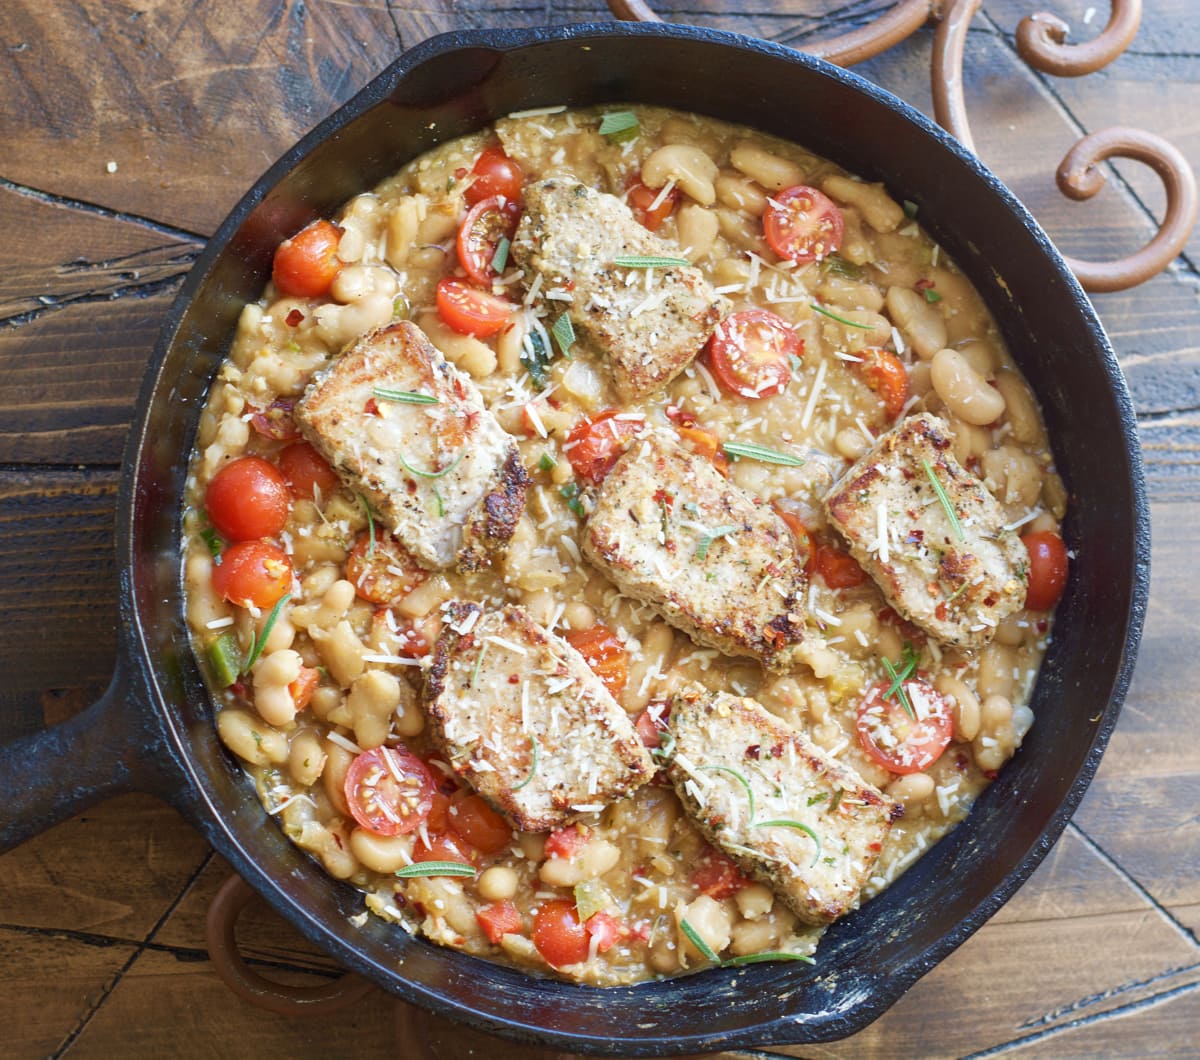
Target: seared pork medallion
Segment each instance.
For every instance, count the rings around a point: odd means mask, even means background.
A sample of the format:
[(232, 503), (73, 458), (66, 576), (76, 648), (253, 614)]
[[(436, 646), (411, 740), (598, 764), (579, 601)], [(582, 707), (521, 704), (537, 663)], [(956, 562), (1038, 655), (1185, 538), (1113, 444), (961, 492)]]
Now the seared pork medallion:
[(215, 699), (217, 731), (289, 838), (364, 895), (349, 932), (374, 915), (435, 942), (538, 973), (601, 985), (626, 984), (732, 961), (815, 960), (823, 928), (883, 890), (960, 820), (1033, 723), (1028, 703), (1070, 562), (1059, 531), (1067, 500), (1035, 402), (974, 289), (920, 227), (916, 208), (795, 145), (710, 119), (649, 107), (519, 113), (413, 160), (392, 178), (282, 242), (263, 298), (246, 307), (202, 418), (184, 518), (188, 622)]

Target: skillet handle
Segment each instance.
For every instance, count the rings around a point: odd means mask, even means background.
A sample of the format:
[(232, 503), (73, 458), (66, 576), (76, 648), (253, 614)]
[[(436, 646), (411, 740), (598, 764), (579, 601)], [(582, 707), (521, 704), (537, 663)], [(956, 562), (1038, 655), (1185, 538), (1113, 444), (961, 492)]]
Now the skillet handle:
[(163, 746), (161, 733), (152, 725), (150, 711), (139, 705), (125, 663), (119, 659), (116, 671), (104, 695), (75, 717), (0, 747), (0, 854), (98, 802), (130, 790), (159, 791), (161, 785), (146, 762), (152, 761)]

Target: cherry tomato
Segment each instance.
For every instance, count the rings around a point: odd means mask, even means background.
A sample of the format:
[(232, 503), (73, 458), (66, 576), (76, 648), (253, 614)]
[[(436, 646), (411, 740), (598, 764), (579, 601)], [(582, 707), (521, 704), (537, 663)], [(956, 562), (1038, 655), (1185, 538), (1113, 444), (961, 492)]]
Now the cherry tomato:
[(838, 250), (842, 244), (844, 224), (841, 212), (831, 200), (817, 189), (803, 185), (797, 185), (777, 193), (769, 199), (763, 214), (764, 233), (769, 244), (778, 256), (799, 263), (818, 261)]
[(700, 893), (719, 900), (731, 897), (753, 881), (741, 874), (736, 864), (724, 854), (710, 846), (701, 857), (699, 864), (690, 877), (692, 883)]
[(320, 673), (319, 669), (302, 666), (298, 677), (288, 685), (288, 691), (291, 696), (297, 712), (304, 710), (308, 705), (319, 683)]
[(635, 179), (628, 186), (628, 201), (636, 219), (649, 231), (657, 231), (664, 221), (671, 215), (681, 198), (681, 193), (678, 188), (674, 188), (659, 200), (661, 189), (653, 189)]
[(493, 144), (483, 150), (470, 172), (475, 179), (464, 191), (464, 197), (468, 205), (474, 205), (483, 200), (499, 196), (511, 201), (519, 200), (524, 181), (524, 174), (518, 164), (506, 155), (502, 147)]
[(280, 244), (275, 253), (272, 278), (278, 291), (283, 295), (316, 298), (326, 295), (333, 281), (341, 270), (342, 264), (336, 255), (341, 236), (338, 228), (327, 220), (319, 220), (309, 225), (296, 235)]
[(479, 795), (471, 795), (451, 805), (448, 814), (448, 824), (451, 831), (484, 854), (493, 854), (505, 849), (513, 840), (513, 831), (508, 822)]
[(443, 278), (437, 285), (436, 298), (437, 310), (445, 324), (453, 330), (479, 338), (485, 338), (501, 331), (508, 322), (514, 306), (504, 299), (470, 286), (462, 280)]
[(695, 452), (708, 459), (723, 477), (729, 477), (729, 459), (723, 450), (718, 436), (711, 432), (697, 426), (681, 426), (676, 428), (681, 438), (688, 441)]
[(668, 731), (669, 723), (669, 702), (660, 700), (652, 703), (637, 718), (635, 724), (636, 731), (643, 745), (650, 750), (660, 748), (663, 734)]
[(280, 548), (266, 540), (236, 542), (222, 551), (221, 562), (212, 567), (212, 586), (223, 599), (242, 607), (254, 606), (260, 609), (270, 608), (292, 588), (293, 569), (289, 556)]
[(805, 572), (811, 572), (815, 559), (815, 548), (812, 536), (809, 533), (798, 515), (781, 507), (776, 506), (774, 510), (786, 524), (796, 540), (797, 552), (803, 555)]
[(361, 827), (376, 834), (388, 836), (410, 833), (429, 817), (436, 788), (435, 781), (424, 762), (404, 747), (378, 747), (357, 755), (348, 769), (344, 784), (345, 797), (354, 818)]
[(570, 431), (564, 449), (577, 476), (592, 484), (602, 482), (624, 451), (629, 441), (644, 429), (645, 423), (640, 419), (616, 419), (620, 410), (610, 409), (580, 421)]
[(802, 348), (801, 340), (792, 327), (778, 315), (762, 309), (751, 309), (729, 315), (714, 331), (708, 347), (711, 364), (721, 385), (730, 392), (749, 399), (763, 398), (781, 392), (791, 379), (791, 357), (800, 355)]
[(621, 922), (614, 916), (606, 911), (599, 911), (592, 915), (586, 922), (584, 926), (589, 936), (596, 939), (596, 952), (603, 953), (612, 948), (619, 940), (623, 932)]
[(338, 476), (331, 466), (312, 445), (306, 442), (299, 442), (283, 449), (278, 456), (278, 466), (293, 495), (297, 497), (315, 498), (319, 489), (322, 499), (328, 499), (336, 490), (339, 484)]
[(1059, 535), (1051, 531), (1041, 531), (1024, 535), (1021, 539), (1029, 555), (1029, 577), (1025, 605), (1032, 610), (1048, 610), (1055, 606), (1062, 594), (1068, 575), (1069, 559), (1064, 541)]
[(547, 837), (544, 848), (545, 857), (570, 858), (586, 844), (587, 839), (575, 825), (570, 825), (554, 831)]
[(205, 505), (210, 521), (223, 537), (231, 541), (243, 541), (272, 536), (279, 533), (286, 523), (291, 498), (285, 478), (275, 466), (258, 456), (243, 456), (225, 465), (210, 481), (206, 490)]
[[(430, 813), (425, 822), (427, 833), (431, 835), (438, 835), (446, 833), (449, 828), (449, 812), (451, 805), (451, 799), (449, 795), (440, 790), (434, 793)], [(430, 773), (436, 781), (442, 775), (432, 766), (428, 766)]]
[(463, 840), (455, 836), (447, 834), (430, 836), (430, 841), (419, 840), (414, 846), (412, 856), (414, 862), (443, 861), (455, 862), (475, 867), (479, 860), (478, 852)]
[(511, 900), (505, 900), (485, 906), (476, 912), (476, 918), (485, 935), (491, 943), (498, 944), (505, 934), (520, 932), (523, 925), (521, 914)]
[(566, 899), (556, 899), (543, 903), (534, 916), (533, 941), (540, 954), (553, 966), (558, 967), (579, 963), (587, 958), (589, 950), (589, 937), (586, 927), (580, 923), (574, 901)]
[(832, 589), (841, 589), (855, 587), (866, 581), (866, 574), (858, 563), (849, 554), (828, 544), (818, 543), (813, 554), (813, 568), (824, 580), (827, 586)]
[(371, 532), (360, 533), (346, 561), (346, 577), (355, 587), (356, 595), (371, 602), (383, 604), (395, 602), (406, 596), (426, 579), (427, 573), (394, 537), (375, 528), (373, 548)]
[(498, 274), (492, 264), (500, 238), (505, 237), (511, 239), (518, 222), (521, 209), (519, 203), (503, 201), (498, 197), (479, 200), (468, 212), (458, 232), (456, 244), (459, 262), (471, 280), (481, 285), (489, 286)]
[[(410, 620), (396, 617), (388, 607), (378, 609), (373, 613), (370, 642), (385, 647), (380, 650), (411, 659), (418, 659), (428, 655), (431, 649), (430, 640), (424, 628), (418, 628)], [(422, 624), (428, 621), (428, 617)]]
[(893, 774), (902, 775), (923, 771), (939, 758), (951, 740), (953, 725), (951, 709), (945, 698), (922, 678), (911, 678), (902, 685), (913, 709), (915, 717), (910, 717), (897, 693), (885, 700), (884, 695), (891, 685), (890, 681), (882, 681), (871, 687), (857, 708), (856, 728), (860, 744), (869, 757)]
[(276, 399), (264, 410), (252, 412), (251, 424), (255, 431), (262, 436), (277, 441), (286, 441), (298, 438), (300, 434), (293, 417), (294, 399)]
[(628, 653), (622, 641), (605, 625), (598, 623), (584, 630), (569, 630), (564, 637), (583, 657), (614, 698), (620, 695), (628, 679)]
[(882, 401), (888, 421), (895, 420), (900, 414), (910, 395), (909, 377), (903, 362), (892, 352), (876, 347), (869, 347), (859, 352), (860, 362), (853, 364), (853, 368)]

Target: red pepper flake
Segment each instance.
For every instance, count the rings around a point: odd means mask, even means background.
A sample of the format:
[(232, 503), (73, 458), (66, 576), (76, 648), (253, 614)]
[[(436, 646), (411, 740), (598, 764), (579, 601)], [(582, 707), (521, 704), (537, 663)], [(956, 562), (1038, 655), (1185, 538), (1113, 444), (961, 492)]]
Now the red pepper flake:
[(520, 679), (518, 675), (514, 673), (508, 677), (508, 684), (518, 684)]
[(297, 308), (293, 308), (288, 314), (285, 319), (286, 324), (290, 327), (294, 328), (304, 321), (305, 317), (303, 313)]
[(364, 414), (375, 416), (380, 416), (380, 410), (375, 398), (371, 397), (366, 401), (364, 408)]

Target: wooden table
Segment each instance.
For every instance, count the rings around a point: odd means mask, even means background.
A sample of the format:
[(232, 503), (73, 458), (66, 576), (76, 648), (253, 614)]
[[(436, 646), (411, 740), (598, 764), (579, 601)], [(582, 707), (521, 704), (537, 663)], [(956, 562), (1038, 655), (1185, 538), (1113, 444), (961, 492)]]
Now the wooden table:
[[(10, 738), (64, 718), (90, 702), (107, 681), (115, 654), (116, 586), (110, 536), (124, 433), (158, 324), (207, 235), (271, 160), (407, 47), (443, 29), (603, 19), (600, 0), (489, 4), (479, 0), (183, 0), (5, 1), (0, 7), (0, 578), (0, 736)], [(1196, 654), (1200, 593), (1192, 562), (1200, 546), (1200, 349), (1196, 236), (1175, 268), (1138, 290), (1095, 299), (1129, 378), (1140, 419), (1154, 518), (1154, 587), (1142, 653), (1128, 704), (1099, 774), (1072, 824), (1036, 875), (999, 914), (874, 1025), (850, 1040), (820, 1049), (764, 1048), (753, 1056), (1200, 1055), (1200, 743), (1196, 738)], [(412, 1055), (394, 1042), (394, 1004), (381, 991), (340, 1015), (314, 1022), (270, 1016), (235, 1000), (212, 971), (202, 940), (206, 903), (227, 869), (176, 813), (146, 796), (126, 796), (94, 808), (0, 859), (0, 1007), (8, 1056)], [(968, 100), (980, 151), (1070, 254), (1101, 259), (1131, 250), (1146, 240), (1163, 198), (1154, 179), (1137, 165), (1120, 164), (1101, 199), (1081, 207), (1059, 198), (1050, 175), (1079, 133), (1121, 121), (1168, 135), (1200, 166), (1200, 24), (1193, 0), (1154, 0), (1134, 47), (1103, 74), (1071, 82), (1030, 74), (1014, 52), (1014, 25), (1035, 7), (1025, 0), (988, 0), (968, 39)], [(842, 27), (888, 6), (879, 2), (675, 0), (661, 14), (798, 44), (817, 35), (815, 15), (834, 10)], [(278, 976), (309, 983), (332, 974), (331, 963), (269, 913), (247, 913), (244, 946)], [(928, 30), (860, 71), (927, 110)], [(1050, 5), (1086, 39), (1108, 16), (1102, 0), (1060, 0)], [(456, 1038), (445, 1055), (529, 1056), (523, 1049)]]

